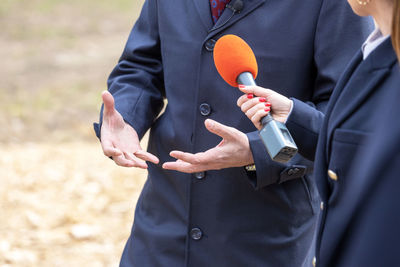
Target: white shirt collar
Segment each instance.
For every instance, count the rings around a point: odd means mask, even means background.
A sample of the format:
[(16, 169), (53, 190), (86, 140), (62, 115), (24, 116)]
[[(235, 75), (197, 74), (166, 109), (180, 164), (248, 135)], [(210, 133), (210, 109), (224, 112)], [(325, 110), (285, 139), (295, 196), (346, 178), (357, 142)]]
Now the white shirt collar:
[(379, 28), (377, 27), (369, 36), (362, 46), (363, 59), (365, 60), (376, 48), (388, 38), (389, 38), (390, 35), (383, 36), (383, 35)]

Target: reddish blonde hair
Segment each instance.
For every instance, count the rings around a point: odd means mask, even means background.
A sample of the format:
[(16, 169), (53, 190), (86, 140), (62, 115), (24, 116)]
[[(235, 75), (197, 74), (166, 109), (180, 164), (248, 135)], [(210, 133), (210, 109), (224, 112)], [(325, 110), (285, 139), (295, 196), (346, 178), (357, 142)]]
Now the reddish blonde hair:
[(398, 58), (400, 62), (400, 0), (394, 0), (393, 20), (392, 25), (392, 41), (394, 49), (398, 57)]

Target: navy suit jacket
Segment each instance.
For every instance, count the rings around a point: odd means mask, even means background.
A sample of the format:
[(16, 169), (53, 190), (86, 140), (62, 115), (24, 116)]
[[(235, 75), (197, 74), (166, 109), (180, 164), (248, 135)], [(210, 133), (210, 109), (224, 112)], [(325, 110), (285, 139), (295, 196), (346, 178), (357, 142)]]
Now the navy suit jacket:
[[(315, 157), (315, 177), (322, 202), (320, 206), (321, 210), (319, 222), (319, 227), (317, 231), (315, 259), (317, 266), (339, 266), (342, 254), (348, 253), (346, 246), (350, 244), (356, 248), (349, 236), (353, 236), (352, 220), (360, 204), (369, 197), (363, 189), (364, 178), (352, 170), (357, 158), (365, 154), (366, 142), (372, 135), (382, 115), (378, 108), (380, 103), (385, 103), (388, 94), (395, 92), (399, 87), (399, 72), (396, 57), (389, 38), (376, 49), (363, 62), (361, 50), (355, 57), (346, 69), (332, 95), (326, 111), (326, 115), (295, 99), (293, 111), (288, 120), (287, 125), (299, 147), (299, 152), (311, 159)], [(342, 266), (367, 266), (359, 263)]]
[(343, 267), (348, 266), (400, 266), (399, 244), (400, 230), (400, 214), (398, 206), (400, 202), (399, 190), (400, 186), (399, 172), (400, 162), (400, 125), (399, 121), (400, 107), (399, 103), (400, 95), (400, 69), (398, 65), (392, 69), (393, 78), (391, 83), (392, 89), (386, 95), (381, 105), (377, 105), (376, 111), (381, 114), (380, 119), (376, 121), (376, 128), (372, 136), (366, 143), (365, 150), (360, 153), (352, 171), (352, 178), (342, 195), (343, 203), (347, 203), (346, 211), (349, 216), (346, 226), (346, 233), (341, 239), (339, 245), (343, 248), (340, 252), (337, 266)]
[[(148, 150), (160, 158), (160, 165), (149, 164), (148, 177), (137, 204), (133, 228), (121, 260), (122, 266), (299, 266), (309, 247), (313, 234), (318, 202), (318, 196), (312, 180), (308, 174), (312, 172), (312, 162), (298, 156), (288, 164), (279, 164), (271, 161), (253, 125), (236, 105), (237, 98), (242, 95), (240, 91), (227, 85), (219, 76), (214, 65), (212, 52), (215, 41), (225, 34), (236, 34), (249, 43), (256, 55), (259, 66), (258, 84), (311, 103), (320, 109), (324, 108), (341, 72), (372, 28), (372, 21), (355, 16), (345, 0), (244, 0), (244, 8), (230, 19), (232, 11), (226, 8), (217, 23), (212, 24), (209, 0), (147, 0), (128, 40), (120, 61), (109, 77), (109, 90), (115, 98), (116, 108), (141, 137), (151, 127)], [(204, 128), (205, 118), (210, 118), (247, 133), (257, 169), (256, 173), (248, 174), (243, 167), (191, 174), (162, 170), (161, 163), (173, 160), (168, 154), (172, 149), (194, 152), (204, 151), (217, 145), (221, 139)], [(166, 97), (168, 103), (164, 113), (158, 117)], [(99, 125), (95, 126), (99, 137)]]

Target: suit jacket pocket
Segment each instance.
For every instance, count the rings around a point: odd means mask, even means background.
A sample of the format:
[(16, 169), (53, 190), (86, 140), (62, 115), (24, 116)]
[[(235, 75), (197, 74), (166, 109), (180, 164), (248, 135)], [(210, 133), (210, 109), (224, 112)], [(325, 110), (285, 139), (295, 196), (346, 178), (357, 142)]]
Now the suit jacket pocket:
[(339, 128), (335, 130), (333, 137), (333, 142), (340, 142), (357, 145), (362, 145), (365, 141), (365, 139), (371, 134), (361, 131), (354, 130), (348, 129), (343, 129)]
[(331, 189), (331, 195), (329, 199), (329, 204), (333, 204), (343, 190), (341, 188), (346, 186), (346, 182), (352, 178), (348, 177), (348, 173), (349, 174), (354, 161), (357, 155), (364, 143), (366, 139), (369, 135), (369, 133), (354, 130), (344, 129), (335, 129), (331, 145), (331, 152), (329, 156), (329, 170), (333, 171), (337, 176), (336, 180), (329, 178), (328, 179), (329, 184)]

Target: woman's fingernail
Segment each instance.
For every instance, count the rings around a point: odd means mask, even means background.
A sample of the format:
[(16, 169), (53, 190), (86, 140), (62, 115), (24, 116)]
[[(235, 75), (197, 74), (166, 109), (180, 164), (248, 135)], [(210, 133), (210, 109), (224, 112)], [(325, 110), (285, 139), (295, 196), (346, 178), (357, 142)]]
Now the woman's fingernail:
[(240, 84), (238, 85), (239, 89), (244, 89), (245, 87), (245, 85)]
[(270, 102), (266, 102), (265, 105), (266, 107), (270, 107), (271, 105), (271, 103)]
[(259, 102), (266, 102), (266, 98), (264, 97), (260, 97), (259, 100)]
[(265, 112), (269, 112), (270, 110), (269, 106), (268, 108), (265, 108), (264, 110)]
[(250, 99), (251, 99), (255, 96), (251, 93), (249, 93), (248, 95), (247, 93), (247, 98)]

